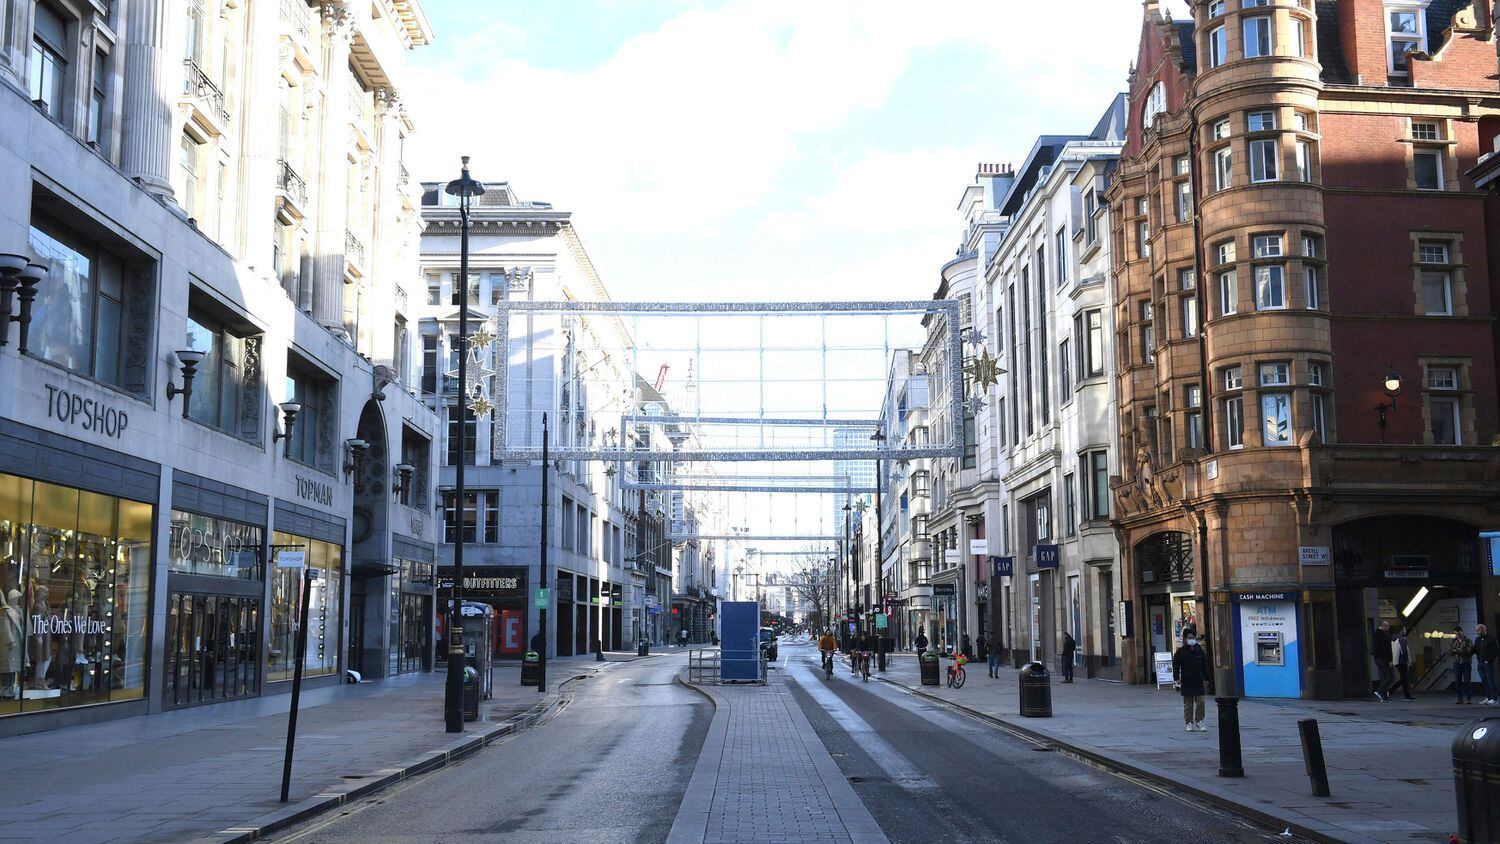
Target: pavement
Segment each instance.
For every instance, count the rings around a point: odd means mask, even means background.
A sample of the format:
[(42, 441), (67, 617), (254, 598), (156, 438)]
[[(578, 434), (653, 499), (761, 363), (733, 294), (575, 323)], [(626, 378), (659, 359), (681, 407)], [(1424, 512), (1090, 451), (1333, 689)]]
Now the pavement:
[(447, 765), (497, 739), (533, 725), (566, 699), (565, 681), (637, 658), (632, 654), (608, 654), (609, 663), (583, 657), (549, 661), (549, 692), (519, 685), (519, 663), (496, 667), (494, 699), (482, 704), (480, 721), (467, 724), (464, 734), (445, 733), (441, 707), (443, 674), (422, 673), (355, 685), (327, 686), (302, 693), (289, 804), (279, 803), (289, 695), (280, 694), (4, 739), (4, 765), (0, 765), (0, 841), (128, 842), (139, 841), (248, 841), (409, 777)]
[(879, 844), (888, 841), (811, 726), (780, 673), (772, 670), (768, 685), (691, 686), (715, 702), (715, 713), (669, 835), (667, 844), (749, 844), (770, 841), (854, 844)]
[[(969, 663), (965, 687), (922, 686), (914, 654), (890, 656), (887, 673), (873, 675), (914, 694), (952, 705), (1003, 728), (1052, 743), (1091, 761), (1161, 782), (1251, 817), (1281, 820), (1295, 833), (1317, 840), (1402, 843), (1443, 841), (1458, 828), (1449, 744), (1462, 726), (1478, 717), (1500, 717), (1500, 707), (1456, 705), (1447, 694), (1423, 696), (1414, 702), (1272, 700), (1244, 699), (1239, 704), (1244, 778), (1219, 778), (1216, 704), (1208, 699), (1207, 733), (1184, 733), (1179, 692), (1169, 689), (1084, 679), (1065, 685), (1055, 673), (1051, 689), (1053, 718), (1019, 717), (1018, 671), (1002, 667), (999, 679), (989, 679), (984, 663)], [(1332, 796), (1314, 798), (1302, 757), (1297, 721), (1308, 717), (1318, 720)]]

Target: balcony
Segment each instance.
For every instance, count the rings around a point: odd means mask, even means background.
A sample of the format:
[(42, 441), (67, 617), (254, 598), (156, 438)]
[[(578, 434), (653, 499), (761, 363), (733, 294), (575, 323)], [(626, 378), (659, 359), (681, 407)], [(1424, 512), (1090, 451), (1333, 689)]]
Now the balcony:
[(193, 58), (184, 59), (184, 82), (183, 95), (205, 106), (203, 113), (218, 124), (215, 128), (227, 126), (229, 118), (224, 94)]
[(346, 230), (345, 245), (344, 252), (346, 261), (357, 269), (363, 270), (366, 266), (366, 249), (364, 243), (352, 232)]
[(310, 39), (314, 23), (311, 9), (304, 0), (281, 0), (280, 7), (280, 14), (282, 22), (288, 27), (289, 31), (305, 40)]
[(306, 207), (306, 182), (286, 160), (278, 160), (277, 187), (288, 205), (294, 206), (297, 210), (296, 217), (302, 217), (300, 209)]

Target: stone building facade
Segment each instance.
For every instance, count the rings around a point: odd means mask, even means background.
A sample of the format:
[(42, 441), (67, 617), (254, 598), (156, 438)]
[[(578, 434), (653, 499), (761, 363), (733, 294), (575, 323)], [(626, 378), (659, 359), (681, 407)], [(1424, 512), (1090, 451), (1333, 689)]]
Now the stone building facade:
[(1499, 131), (1494, 26), (1487, 3), (1360, 0), (1194, 0), (1192, 21), (1171, 21), (1149, 0), (1130, 82), (1129, 130), (1112, 190), (1120, 470), (1112, 485), (1125, 578), (1121, 597), (1126, 679), (1145, 682), (1190, 626), (1209, 642), (1219, 693), (1324, 698), (1370, 694), (1369, 632), (1381, 621), (1411, 628), (1420, 688), (1446, 683), (1445, 634), (1496, 615), (1500, 594), (1480, 551), (1478, 533), (1500, 524), (1500, 450), (1496, 450), (1496, 345), (1490, 209), (1468, 174)]
[(6, 342), (0, 352), (0, 594), (0, 735), (281, 692), (290, 686), (298, 602), (310, 604), (308, 684), (340, 683), (349, 669), (368, 677), (424, 668), (430, 663), (433, 531), (428, 495), (436, 417), (408, 392), (405, 283), (415, 265), (416, 216), (401, 162), (402, 139), (413, 130), (396, 94), (405, 55), (432, 37), (416, 0), (363, 3), (8, 0), (0, 4), (0, 187), (0, 307)]

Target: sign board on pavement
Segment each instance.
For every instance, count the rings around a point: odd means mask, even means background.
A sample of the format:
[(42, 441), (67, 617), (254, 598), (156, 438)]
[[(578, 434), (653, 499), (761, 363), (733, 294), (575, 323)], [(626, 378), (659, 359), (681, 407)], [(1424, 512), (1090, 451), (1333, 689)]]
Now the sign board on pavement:
[(1164, 685), (1169, 686), (1174, 683), (1171, 653), (1157, 652), (1153, 654), (1153, 660), (1157, 686), (1160, 688)]

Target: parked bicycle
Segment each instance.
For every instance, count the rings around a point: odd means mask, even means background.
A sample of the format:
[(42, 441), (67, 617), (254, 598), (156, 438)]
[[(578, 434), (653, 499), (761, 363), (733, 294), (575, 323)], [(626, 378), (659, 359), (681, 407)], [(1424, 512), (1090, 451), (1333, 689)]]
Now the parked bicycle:
[(966, 679), (966, 674), (963, 666), (968, 662), (967, 658), (961, 653), (952, 656), (953, 662), (947, 668), (946, 675), (947, 685), (955, 689), (962, 688)]

